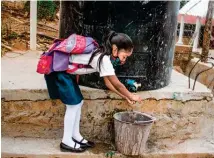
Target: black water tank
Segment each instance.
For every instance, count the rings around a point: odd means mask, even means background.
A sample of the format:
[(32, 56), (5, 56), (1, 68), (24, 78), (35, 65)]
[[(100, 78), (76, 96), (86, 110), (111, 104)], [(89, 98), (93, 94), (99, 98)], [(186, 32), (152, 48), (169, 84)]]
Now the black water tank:
[[(149, 90), (161, 88), (169, 84), (171, 76), (173, 61), (177, 23), (177, 16), (179, 8), (179, 1), (139, 1), (113, 2), (115, 1), (107, 2), (65, 2), (61, 1), (61, 16), (60, 33), (61, 37), (66, 37), (70, 34), (75, 32), (83, 35), (95, 37), (100, 43), (103, 33), (107, 27), (119, 32), (127, 33), (132, 38), (134, 45), (134, 51), (133, 56), (129, 57), (125, 65), (120, 67), (116, 68), (116, 73), (120, 80), (129, 79), (133, 79), (142, 84), (141, 90)], [(105, 88), (103, 82), (98, 73), (81, 76), (81, 84), (87, 86), (97, 88)]]

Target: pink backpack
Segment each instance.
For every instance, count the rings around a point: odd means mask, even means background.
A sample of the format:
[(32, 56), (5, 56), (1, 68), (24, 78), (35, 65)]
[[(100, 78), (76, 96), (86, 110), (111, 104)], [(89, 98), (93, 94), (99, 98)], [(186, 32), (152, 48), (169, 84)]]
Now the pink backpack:
[[(67, 39), (58, 39), (54, 40), (54, 43), (49, 47), (48, 51), (43, 53), (41, 56), (39, 61), (37, 65), (37, 72), (41, 74), (49, 74), (54, 71), (61, 71), (74, 72), (80, 68), (86, 68), (90, 67), (89, 65), (85, 65), (76, 63), (69, 63), (69, 58), (71, 54), (85, 54), (92, 53), (99, 46), (95, 40), (93, 38), (89, 37), (85, 37), (80, 35), (75, 34), (71, 34)], [(73, 65), (74, 69), (69, 69), (68, 66), (69, 64)]]

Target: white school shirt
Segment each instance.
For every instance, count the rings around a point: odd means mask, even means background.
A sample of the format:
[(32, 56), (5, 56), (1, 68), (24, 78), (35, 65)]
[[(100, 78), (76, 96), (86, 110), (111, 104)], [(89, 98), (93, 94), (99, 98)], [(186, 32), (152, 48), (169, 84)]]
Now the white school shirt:
[[(110, 56), (106, 55), (103, 58), (101, 62), (100, 68), (99, 70), (98, 61), (100, 60), (98, 60), (101, 54), (97, 54), (93, 59), (90, 64), (90, 66), (93, 68), (80, 68), (76, 71), (70, 74), (79, 74), (79, 75), (92, 73), (97, 72), (99, 72), (100, 76), (100, 77), (109, 76), (115, 75), (115, 71), (112, 64), (110, 60)], [(69, 61), (70, 62), (81, 64), (88, 65), (89, 60), (91, 56), (94, 53), (89, 53), (91, 54), (74, 54), (70, 56)], [(74, 67), (71, 65), (69, 65), (69, 68), (71, 69)]]

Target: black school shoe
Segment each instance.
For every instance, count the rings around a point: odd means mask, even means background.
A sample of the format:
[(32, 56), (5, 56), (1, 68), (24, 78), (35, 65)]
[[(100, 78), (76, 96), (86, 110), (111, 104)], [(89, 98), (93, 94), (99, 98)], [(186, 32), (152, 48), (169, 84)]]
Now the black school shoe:
[(85, 148), (80, 145), (80, 147), (78, 148), (76, 148), (76, 141), (74, 147), (74, 148), (67, 145), (61, 142), (60, 145), (60, 150), (63, 152), (73, 152), (78, 153), (83, 152), (87, 149)]
[(93, 148), (95, 145), (95, 143), (90, 141), (87, 141), (87, 143), (81, 143), (84, 141), (84, 137), (80, 142), (76, 140), (73, 138), (72, 138), (74, 142), (80, 144), (82, 148)]

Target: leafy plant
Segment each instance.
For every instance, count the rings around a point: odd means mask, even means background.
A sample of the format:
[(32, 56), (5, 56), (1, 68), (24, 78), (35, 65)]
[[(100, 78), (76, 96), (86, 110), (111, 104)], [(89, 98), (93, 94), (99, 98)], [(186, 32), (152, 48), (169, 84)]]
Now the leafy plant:
[(108, 158), (112, 158), (115, 154), (115, 151), (109, 151), (104, 155)]
[(19, 36), (18, 35), (16, 32), (10, 32), (12, 33), (8, 35), (8, 39), (15, 39)]

